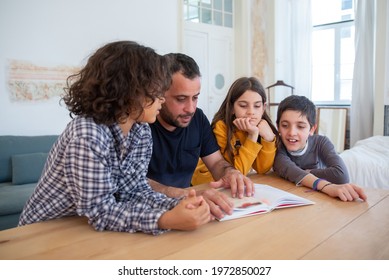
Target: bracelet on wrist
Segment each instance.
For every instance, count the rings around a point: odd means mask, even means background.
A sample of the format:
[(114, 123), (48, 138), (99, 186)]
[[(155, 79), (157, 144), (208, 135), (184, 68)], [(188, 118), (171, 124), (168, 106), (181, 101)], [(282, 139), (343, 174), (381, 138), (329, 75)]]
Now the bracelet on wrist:
[(320, 181), (322, 181), (324, 180), (319, 178), (315, 180), (313, 184), (313, 187), (312, 187), (314, 191), (318, 191), (318, 189), (317, 188)]
[(319, 191), (319, 192), (323, 192), (323, 189), (328, 186), (332, 184), (332, 183), (329, 182), (325, 184)]

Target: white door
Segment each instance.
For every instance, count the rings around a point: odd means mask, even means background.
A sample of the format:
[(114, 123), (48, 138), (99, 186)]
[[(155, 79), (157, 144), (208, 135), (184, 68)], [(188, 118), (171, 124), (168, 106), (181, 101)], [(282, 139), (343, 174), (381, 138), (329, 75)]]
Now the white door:
[(233, 81), (234, 71), (233, 29), (224, 27), (189, 22), (185, 22), (184, 31), (184, 47), (183, 52), (195, 59), (199, 66), (202, 74), (202, 86), (201, 93), (199, 97), (198, 107), (202, 109), (211, 122), (213, 117), (219, 108), (225, 97), (229, 88)]

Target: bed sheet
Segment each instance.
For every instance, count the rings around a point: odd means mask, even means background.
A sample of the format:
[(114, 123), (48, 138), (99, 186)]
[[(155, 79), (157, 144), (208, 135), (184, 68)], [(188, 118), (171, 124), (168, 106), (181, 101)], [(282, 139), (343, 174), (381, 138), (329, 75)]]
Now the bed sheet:
[(374, 136), (372, 137), (357, 141), (355, 145), (351, 149), (343, 151), (340, 155), (344, 161), (348, 169), (350, 177), (350, 182), (351, 182), (366, 188), (370, 188), (389, 189), (389, 136)]

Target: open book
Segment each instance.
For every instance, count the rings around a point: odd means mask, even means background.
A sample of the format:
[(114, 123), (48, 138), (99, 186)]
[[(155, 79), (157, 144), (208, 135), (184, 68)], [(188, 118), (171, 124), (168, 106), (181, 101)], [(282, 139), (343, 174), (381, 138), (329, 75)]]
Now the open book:
[(223, 192), (230, 197), (234, 204), (234, 210), (232, 215), (225, 215), (220, 221), (235, 219), (260, 214), (267, 213), (275, 209), (308, 205), (314, 204), (314, 202), (299, 196), (290, 193), (267, 185), (259, 184), (254, 184), (255, 190), (254, 196), (250, 197), (236, 198), (232, 198), (231, 195), (230, 189), (219, 189)]

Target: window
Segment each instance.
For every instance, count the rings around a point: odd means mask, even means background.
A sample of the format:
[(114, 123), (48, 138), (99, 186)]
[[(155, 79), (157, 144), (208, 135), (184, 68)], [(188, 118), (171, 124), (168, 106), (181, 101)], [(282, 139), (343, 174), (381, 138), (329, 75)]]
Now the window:
[(184, 0), (184, 20), (194, 22), (209, 24), (233, 28), (233, 0)]
[(353, 0), (312, 0), (312, 21), (313, 25), (312, 42), (312, 100), (317, 104), (350, 104), (351, 102), (354, 61), (354, 4)]

